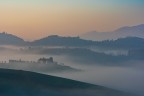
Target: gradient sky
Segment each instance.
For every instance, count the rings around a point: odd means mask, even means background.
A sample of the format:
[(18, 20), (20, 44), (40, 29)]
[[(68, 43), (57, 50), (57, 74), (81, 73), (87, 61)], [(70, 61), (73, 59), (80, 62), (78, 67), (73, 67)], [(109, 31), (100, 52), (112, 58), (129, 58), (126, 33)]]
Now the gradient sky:
[(142, 24), (144, 23), (144, 0), (0, 0), (0, 32), (5, 31), (11, 34), (14, 34), (23, 38), (26, 40), (30, 40), (39, 39), (39, 38), (54, 34), (69, 36), (70, 35), (75, 36), (86, 32), (93, 31), (111, 31), (122, 26), (131, 26), (135, 25)]

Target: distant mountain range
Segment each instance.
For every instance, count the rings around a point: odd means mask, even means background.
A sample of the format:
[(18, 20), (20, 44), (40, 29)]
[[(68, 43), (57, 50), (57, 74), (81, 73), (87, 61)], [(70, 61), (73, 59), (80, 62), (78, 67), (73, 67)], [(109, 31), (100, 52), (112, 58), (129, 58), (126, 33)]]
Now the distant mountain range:
[(111, 39), (115, 40), (119, 38), (132, 37), (137, 37), (144, 38), (144, 24), (140, 24), (142, 25), (133, 26), (129, 27), (129, 26), (122, 27), (114, 31), (110, 32), (98, 32), (92, 31), (94, 32), (88, 32), (84, 34), (83, 34), (79, 36), (83, 39), (90, 40), (98, 41), (107, 40), (113, 40)]
[[(119, 38), (115, 40), (111, 40), (97, 41), (88, 40), (82, 39), (79, 37), (64, 37), (56, 35), (52, 35), (41, 39), (30, 42), (27, 42), (20, 38), (14, 35), (5, 33), (0, 33), (0, 45), (10, 45), (27, 46), (56, 46), (73, 47), (85, 47), (92, 46), (105, 47), (126, 48), (144, 48), (144, 38), (142, 38), (141, 39), (139, 34), (139, 37), (137, 36), (140, 32), (136, 35), (136, 33), (134, 37), (129, 37)], [(135, 27), (134, 28), (134, 29), (139, 28), (139, 32), (140, 30), (142, 34), (142, 27), (143, 25)], [(122, 28), (118, 30), (129, 30), (132, 28), (126, 27), (128, 28)], [(115, 33), (114, 34), (116, 33), (112, 32), (108, 34)], [(124, 31), (120, 31), (123, 32), (124, 34)], [(118, 32), (119, 31), (115, 32), (118, 33)], [(106, 36), (108, 35), (103, 35)], [(105, 33), (107, 34), (109, 33)], [(118, 36), (120, 36), (119, 34)], [(142, 35), (140, 36), (142, 37)]]
[(16, 70), (4, 69), (0, 69), (0, 95), (3, 96), (129, 96), (127, 95), (132, 96), (130, 95), (120, 91), (115, 90), (101, 86), (90, 84), (78, 81), (68, 79), (46, 75), (32, 72)]

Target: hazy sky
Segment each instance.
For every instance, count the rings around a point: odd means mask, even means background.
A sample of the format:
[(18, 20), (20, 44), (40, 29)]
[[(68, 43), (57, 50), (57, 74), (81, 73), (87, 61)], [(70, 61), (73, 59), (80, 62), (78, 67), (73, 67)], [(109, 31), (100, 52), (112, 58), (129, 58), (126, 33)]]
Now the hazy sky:
[(16, 34), (18, 36), (22, 37), (27, 40), (31, 40), (40, 38), (45, 36), (54, 34), (63, 35), (79, 35), (79, 34), (87, 32), (96, 30), (97, 31), (109, 31), (114, 30), (122, 26), (132, 25), (136, 25), (144, 23), (144, 0), (0, 0), (0, 32), (5, 31), (12, 34)]

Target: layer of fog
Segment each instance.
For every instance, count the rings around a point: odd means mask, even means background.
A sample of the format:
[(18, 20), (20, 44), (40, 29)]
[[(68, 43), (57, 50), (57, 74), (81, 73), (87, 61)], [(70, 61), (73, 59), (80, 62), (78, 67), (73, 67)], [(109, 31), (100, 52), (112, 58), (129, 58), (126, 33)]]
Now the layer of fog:
[[(55, 61), (62, 63), (63, 63), (66, 65), (76, 68), (84, 70), (80, 72), (65, 72), (59, 73), (61, 72), (54, 73), (38, 71), (35, 72), (43, 73), (56, 76), (68, 78), (72, 79), (86, 82), (90, 83), (104, 86), (128, 92), (136, 93), (137, 94), (144, 95), (144, 82), (143, 84), (144, 78), (144, 65), (143, 63), (144, 61), (128, 61), (121, 65), (127, 65), (125, 66), (120, 66), (122, 67), (116, 66), (100, 66), (100, 64), (87, 64), (81, 65), (83, 64), (78, 64), (77, 62), (73, 62), (66, 57), (64, 56), (55, 56), (57, 55), (53, 56)], [(9, 59), (19, 59), (31, 61), (36, 61), (41, 57), (49, 57), (53, 55), (43, 55), (25, 54), (17, 54), (13, 52), (8, 52), (0, 51), (1, 55), (0, 56), (0, 61), (7, 61), (7, 63)]]
[(128, 55), (128, 50), (123, 50), (125, 49), (121, 50), (123, 49), (110, 49), (102, 48), (94, 47), (90, 47), (89, 49), (95, 52), (105, 53), (106, 54), (115, 56), (122, 55)]

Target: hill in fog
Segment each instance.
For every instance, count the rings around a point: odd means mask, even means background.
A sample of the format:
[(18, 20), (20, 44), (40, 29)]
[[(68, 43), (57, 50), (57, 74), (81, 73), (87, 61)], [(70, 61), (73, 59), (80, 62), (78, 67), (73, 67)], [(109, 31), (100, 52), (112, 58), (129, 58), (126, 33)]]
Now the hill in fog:
[(39, 45), (46, 46), (87, 46), (95, 44), (96, 43), (90, 40), (85, 40), (78, 37), (64, 37), (56, 35), (52, 35), (38, 40), (36, 40), (30, 43), (30, 45), (34, 45), (41, 46)]
[(0, 33), (0, 45), (21, 45), (25, 44), (25, 41), (19, 37), (16, 36), (11, 34), (8, 34), (4, 32), (2, 33)]
[[(131, 37), (119, 38), (115, 40), (111, 40), (97, 41), (88, 40), (82, 39), (79, 37), (66, 37), (55, 35), (48, 36), (44, 38), (37, 40), (35, 40), (31, 42), (27, 42), (20, 38), (14, 35), (5, 33), (0, 33), (0, 45), (12, 45), (16, 46), (14, 45), (27, 46), (59, 46), (66, 47), (64, 46), (71, 47), (87, 47), (94, 46), (106, 48), (123, 48), (121, 49), (125, 48), (129, 49), (134, 48), (144, 48), (143, 42), (144, 44), (144, 39), (139, 37), (133, 36), (135, 37)], [(3, 49), (2, 46), (1, 49)], [(107, 36), (106, 34), (105, 36)]]

